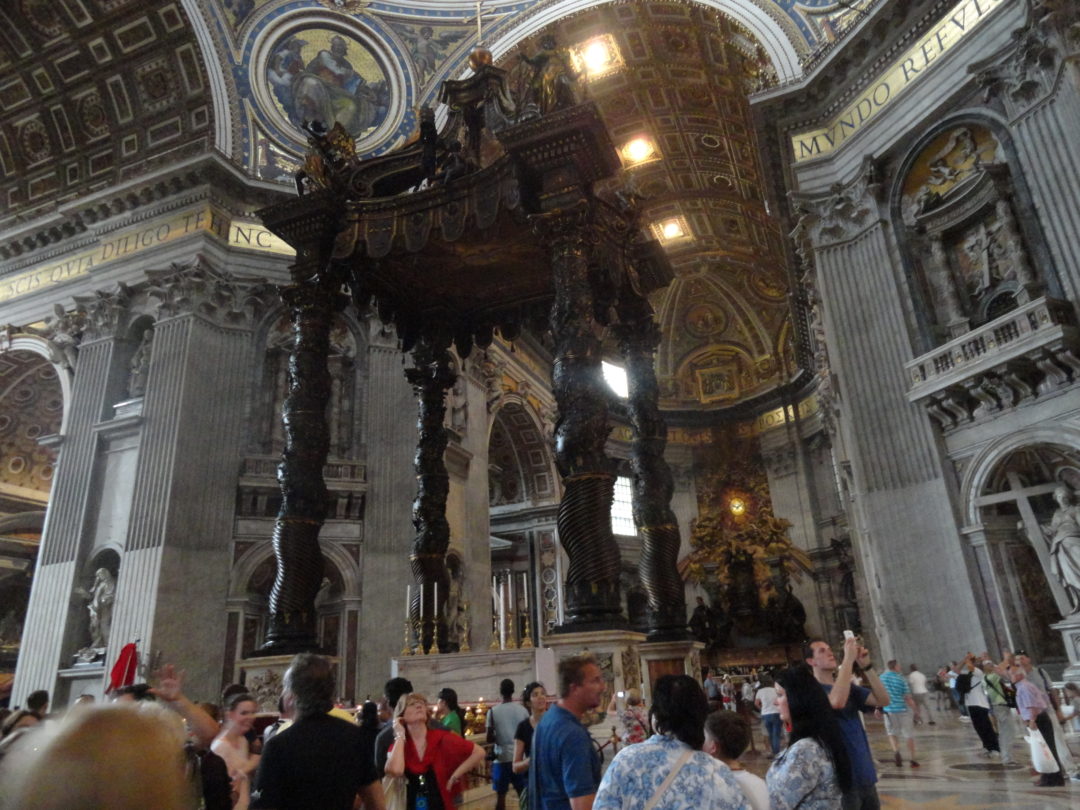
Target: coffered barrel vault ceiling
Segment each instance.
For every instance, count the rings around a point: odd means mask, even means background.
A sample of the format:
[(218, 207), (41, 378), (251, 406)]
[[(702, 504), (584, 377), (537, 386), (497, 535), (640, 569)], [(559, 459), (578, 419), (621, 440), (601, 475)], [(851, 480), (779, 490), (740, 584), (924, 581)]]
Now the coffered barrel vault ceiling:
[[(275, 83), (289, 59), (307, 71), (320, 52), (339, 46), (370, 87), (365, 101), (349, 107), (363, 153), (378, 154), (398, 146), (414, 132), (417, 108), (434, 102), (441, 80), (462, 75), (475, 40), (475, 3), (458, 0), (371, 2), (364, 0), (11, 0), (0, 7), (0, 275), (34, 265), (39, 253), (87, 228), (72, 201), (137, 180), (139, 195), (155, 197), (154, 171), (217, 149), (256, 179), (279, 182), (287, 189), (304, 147), (295, 119), (304, 109)], [(841, 32), (870, 0), (840, 5), (830, 0), (618, 0), (485, 0), (485, 38), (502, 61), (549, 29), (570, 47), (597, 32), (608, 33), (621, 52), (624, 66), (589, 86), (618, 146), (638, 133), (653, 137), (659, 158), (632, 170), (649, 222), (677, 219), (687, 234), (669, 246), (677, 278), (654, 302), (665, 336), (658, 361), (666, 408), (714, 410), (764, 394), (784, 380), (790, 334), (781, 233), (762, 202), (762, 172), (745, 95), (765, 82), (797, 76), (799, 63)]]
[(746, 93), (776, 78), (763, 49), (750, 32), (725, 16), (697, 4), (663, 2), (607, 4), (571, 17), (544, 30), (569, 47), (608, 36), (618, 50), (620, 67), (587, 83), (587, 95), (597, 103), (617, 149), (639, 137), (653, 141), (657, 158), (625, 169), (627, 179), (643, 198), (644, 222), (657, 226), (677, 221), (685, 235), (666, 243), (676, 275), (674, 282), (652, 298), (664, 334), (657, 362), (663, 406), (669, 409), (716, 409), (767, 393), (787, 378), (782, 356), (790, 354), (790, 329), (782, 230), (767, 212), (763, 196), (763, 176)]
[(117, 184), (160, 163), (207, 152), (213, 126), (203, 55), (192, 35), (192, 27), (180, 0), (9, 0), (0, 5), (0, 228), (47, 212), (56, 205)]

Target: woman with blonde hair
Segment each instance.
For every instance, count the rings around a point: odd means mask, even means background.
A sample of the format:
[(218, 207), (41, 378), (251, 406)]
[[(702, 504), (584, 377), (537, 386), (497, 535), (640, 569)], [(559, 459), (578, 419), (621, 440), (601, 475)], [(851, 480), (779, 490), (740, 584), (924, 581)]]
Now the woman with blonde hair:
[(463, 777), (483, 761), (484, 749), (446, 729), (428, 727), (429, 713), (427, 699), (416, 692), (401, 696), (394, 713), (394, 739), (386, 764), (386, 775), (406, 778), (406, 810), (425, 807), (429, 810), (453, 810), (453, 796), (461, 792)]
[(113, 704), (108, 706), (87, 708), (70, 716), (53, 736), (12, 756), (4, 782), (5, 808), (27, 810), (191, 810), (196, 806), (196, 794), (185, 765), (183, 723), (176, 714), (156, 705)]

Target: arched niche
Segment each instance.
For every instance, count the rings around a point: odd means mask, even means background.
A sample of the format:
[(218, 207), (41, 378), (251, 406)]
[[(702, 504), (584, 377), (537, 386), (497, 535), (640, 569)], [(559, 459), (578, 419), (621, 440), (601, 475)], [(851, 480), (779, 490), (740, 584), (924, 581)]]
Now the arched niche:
[[(283, 448), (282, 408), (287, 391), (287, 369), (293, 338), (291, 322), (288, 312), (279, 307), (266, 318), (255, 332), (257, 350), (253, 394), (249, 408), (249, 452), (261, 455), (278, 456)], [(362, 416), (360, 408), (366, 365), (366, 342), (359, 324), (349, 313), (335, 313), (331, 332), (328, 365), (331, 378), (331, 397), (326, 411), (330, 433), (330, 458), (353, 459), (359, 455), (362, 440), (360, 428)]]
[[(491, 572), (497, 596), (504, 604), (507, 634), (520, 640), (524, 632), (523, 614), (527, 603), (531, 637), (535, 642), (539, 637), (537, 626), (545, 629), (557, 620), (559, 571), (560, 562), (554, 540), (556, 507), (559, 497), (558, 480), (549, 440), (534, 406), (521, 394), (506, 394), (494, 405), (489, 436), (489, 483)], [(499, 615), (498, 601), (495, 607), (496, 622)]]
[(1057, 508), (1052, 494), (1061, 485), (1080, 492), (1080, 441), (1059, 428), (1015, 436), (986, 450), (975, 463), (965, 491), (971, 524), (966, 531), (971, 541), (993, 631), (1002, 647), (1012, 649), (1022, 646), (1031, 650), (1034, 659), (1051, 663), (1065, 659), (1062, 636), (1051, 627), (1071, 611), (1068, 596), (1053, 571), (1051, 521)]
[(995, 319), (1045, 293), (1059, 294), (1060, 287), (1037, 219), (1007, 131), (991, 118), (960, 114), (933, 128), (915, 143), (898, 165), (890, 207), (916, 300), (916, 314), (928, 345), (939, 345)]
[[(269, 616), (269, 597), (276, 573), (276, 560), (270, 542), (263, 542), (245, 552), (235, 564), (230, 581), (229, 610), (234, 613), (238, 637), (233, 655), (238, 658), (245, 657), (264, 643)], [(344, 658), (349, 649), (347, 611), (351, 607), (355, 610), (360, 598), (360, 575), (358, 563), (346, 550), (332, 542), (323, 542), (321, 546), (324, 563), (323, 582), (315, 601), (317, 616), (317, 635), (321, 647), (330, 654)]]

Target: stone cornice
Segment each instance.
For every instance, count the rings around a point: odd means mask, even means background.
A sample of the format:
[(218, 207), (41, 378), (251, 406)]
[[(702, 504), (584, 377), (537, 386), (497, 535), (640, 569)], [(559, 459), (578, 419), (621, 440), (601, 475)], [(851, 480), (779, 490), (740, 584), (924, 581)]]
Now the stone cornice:
[[(80, 238), (107, 232), (159, 214), (190, 202), (196, 197), (205, 198), (205, 192), (197, 194), (198, 190), (208, 186), (218, 193), (215, 201), (227, 210), (241, 208), (234, 213), (246, 213), (292, 195), (280, 185), (250, 178), (236, 166), (216, 152), (174, 164), (61, 206), (44, 216), (22, 223), (15, 216), (0, 222), (0, 260), (25, 259), (26, 263), (36, 263), (78, 246)], [(17, 269), (21, 263), (17, 261), (4, 270)]]

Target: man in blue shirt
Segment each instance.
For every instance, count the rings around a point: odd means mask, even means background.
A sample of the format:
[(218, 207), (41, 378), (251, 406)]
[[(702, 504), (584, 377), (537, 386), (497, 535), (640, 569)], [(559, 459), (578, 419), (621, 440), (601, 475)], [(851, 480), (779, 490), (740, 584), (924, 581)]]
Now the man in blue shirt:
[[(869, 711), (889, 704), (889, 696), (873, 668), (868, 651), (853, 636), (845, 639), (843, 660), (838, 669), (835, 657), (828, 643), (820, 639), (809, 641), (803, 647), (804, 661), (810, 666), (817, 681), (823, 686), (837, 715), (852, 767), (852, 786), (843, 796), (843, 810), (880, 810), (880, 801), (876, 789), (877, 776), (866, 734), (859, 717), (859, 711)], [(858, 662), (870, 689), (852, 683), (853, 665)]]
[(886, 671), (881, 675), (881, 681), (888, 692), (891, 701), (884, 709), (886, 731), (894, 756), (897, 767), (902, 767), (902, 757), (898, 740), (902, 737), (907, 740), (911, 767), (920, 767), (915, 758), (914, 723), (919, 720), (918, 710), (906, 678), (902, 675), (897, 661), (893, 659), (888, 662)]
[(534, 810), (591, 810), (600, 780), (600, 761), (589, 730), (580, 722), (586, 712), (599, 706), (606, 684), (595, 658), (589, 655), (575, 655), (560, 661), (558, 668), (560, 700), (549, 708), (536, 728), (533, 738), (528, 791), (530, 807)]

